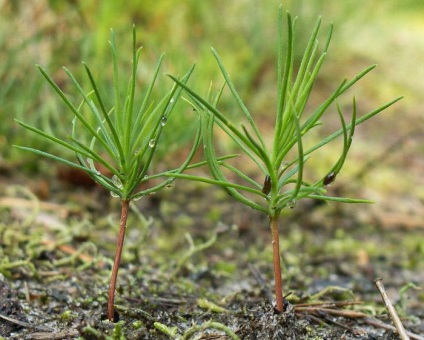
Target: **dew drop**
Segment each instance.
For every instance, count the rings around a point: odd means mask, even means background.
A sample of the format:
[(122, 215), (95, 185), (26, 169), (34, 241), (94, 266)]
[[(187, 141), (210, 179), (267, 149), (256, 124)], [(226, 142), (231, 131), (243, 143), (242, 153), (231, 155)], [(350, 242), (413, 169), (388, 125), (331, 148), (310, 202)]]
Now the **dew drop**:
[(295, 207), (297, 203), (298, 202), (294, 199), (290, 200), (287, 202), (287, 207), (291, 209), (295, 208)]
[(122, 183), (119, 178), (115, 175), (112, 178), (112, 182), (115, 186), (115, 187), (119, 188), (119, 189), (123, 187)]
[(174, 98), (171, 98), (170, 101), (171, 104), (174, 103), (175, 99), (174, 101)]
[(160, 122), (161, 126), (165, 126), (167, 122), (167, 117), (163, 116), (161, 119), (161, 124)]
[(112, 191), (111, 190), (110, 194), (112, 197), (117, 198), (119, 197), (119, 195)]
[(289, 164), (288, 162), (283, 162), (281, 165), (281, 171), (284, 172), (287, 168)]
[(142, 199), (143, 198), (143, 194), (142, 196), (137, 197), (132, 200), (134, 201), (138, 201)]
[(148, 146), (149, 144), (149, 147), (153, 148), (155, 145), (155, 139), (152, 139), (150, 140)]

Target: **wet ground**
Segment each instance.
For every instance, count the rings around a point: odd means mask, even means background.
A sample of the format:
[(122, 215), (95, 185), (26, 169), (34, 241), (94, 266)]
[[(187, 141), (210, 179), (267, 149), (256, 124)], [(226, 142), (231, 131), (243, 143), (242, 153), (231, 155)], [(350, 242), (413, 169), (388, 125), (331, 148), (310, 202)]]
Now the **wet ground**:
[[(281, 249), (284, 268), (283, 284), (287, 298), (286, 312), (278, 315), (273, 308), (273, 282), (271, 245), (266, 218), (259, 213), (235, 203), (223, 192), (203, 185), (178, 182), (175, 187), (134, 203), (128, 223), (127, 237), (118, 282), (116, 306), (120, 322), (113, 324), (105, 320), (108, 284), (119, 220), (119, 202), (97, 188), (79, 188), (54, 179), (47, 182), (42, 177), (30, 182), (24, 180), (18, 185), (6, 184), (11, 173), (2, 176), (0, 247), (1, 256), (0, 301), (0, 335), (8, 339), (169, 339), (370, 339), (398, 339), (373, 280), (380, 276), (405, 326), (412, 333), (424, 335), (424, 295), (418, 287), (424, 280), (423, 254), (423, 225), (401, 224), (384, 225), (377, 210), (362, 206), (323, 204), (311, 201), (301, 202), (281, 218)], [(343, 190), (336, 186), (330, 190)]]

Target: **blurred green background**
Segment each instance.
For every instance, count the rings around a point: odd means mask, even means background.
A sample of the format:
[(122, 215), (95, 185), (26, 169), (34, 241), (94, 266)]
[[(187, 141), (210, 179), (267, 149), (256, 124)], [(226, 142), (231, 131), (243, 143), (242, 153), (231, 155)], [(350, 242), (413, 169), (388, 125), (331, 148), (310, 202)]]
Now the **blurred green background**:
[[(33, 155), (24, 154), (13, 149), (11, 144), (32, 145), (52, 152), (51, 147), (17, 126), (12, 118), (18, 118), (28, 123), (63, 136), (69, 133), (71, 116), (43, 80), (34, 65), (39, 64), (46, 68), (65, 92), (70, 91), (69, 82), (61, 68), (66, 65), (83, 84), (88, 84), (80, 61), (85, 61), (102, 84), (103, 92), (112, 91), (112, 72), (108, 41), (111, 27), (115, 30), (124, 72), (130, 71), (131, 35), (132, 23), (136, 25), (139, 43), (143, 48), (139, 73), (141, 86), (148, 82), (159, 54), (166, 51), (165, 63), (157, 88), (159, 96), (173, 84), (164, 74), (182, 75), (193, 63), (197, 65), (190, 84), (201, 93), (206, 93), (211, 82), (221, 85), (222, 77), (210, 51), (211, 45), (217, 49), (247, 105), (264, 130), (272, 126), (275, 109), (277, 13), (279, 1), (225, 0), (209, 1), (190, 0), (178, 2), (167, 0), (101, 1), (97, 0), (73, 1), (46, 0), (14, 1), (2, 0), (0, 5), (0, 160), (2, 167), (39, 170), (40, 159)], [(424, 92), (424, 38), (424, 2), (419, 0), (400, 1), (390, 0), (367, 1), (363, 0), (336, 2), (327, 0), (313, 1), (284, 1), (285, 7), (299, 17), (297, 36), (299, 47), (295, 54), (300, 57), (303, 45), (320, 14), (323, 19), (322, 40), (331, 21), (335, 27), (328, 58), (318, 81), (312, 103), (320, 103), (345, 77), (350, 78), (367, 66), (377, 63), (379, 67), (352, 89), (340, 104), (348, 109), (353, 95), (357, 97), (359, 114), (364, 113), (400, 95), (406, 98), (389, 110), (358, 129), (350, 159), (342, 176), (348, 185), (358, 186), (362, 196), (380, 201), (385, 209), (423, 210), (424, 158), (422, 97)], [(171, 137), (176, 151), (188, 142), (187, 126), (192, 126), (193, 115), (187, 106), (181, 105), (173, 120)], [(323, 158), (310, 162), (315, 167), (326, 166), (332, 162), (331, 148), (323, 154)], [(335, 110), (327, 116), (329, 130), (339, 125), (339, 121)], [(222, 105), (231, 109), (230, 96), (224, 96)]]

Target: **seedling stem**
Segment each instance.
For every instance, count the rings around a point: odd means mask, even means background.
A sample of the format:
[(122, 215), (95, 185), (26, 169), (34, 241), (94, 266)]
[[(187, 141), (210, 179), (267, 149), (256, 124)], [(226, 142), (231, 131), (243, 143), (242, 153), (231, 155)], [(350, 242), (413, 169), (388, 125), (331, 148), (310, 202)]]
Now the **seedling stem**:
[(282, 282), (282, 277), (280, 259), (279, 239), (278, 224), (278, 215), (273, 215), (275, 216), (270, 216), (270, 226), (272, 235), (273, 257), (273, 263), (275, 282), (276, 307), (278, 312), (283, 312), (284, 310)]
[(114, 317), (114, 309), (115, 291), (118, 272), (122, 254), (123, 247), (125, 236), (126, 226), (130, 200), (121, 200), (121, 214), (120, 227), (118, 236), (117, 241), (117, 246), (111, 276), (108, 298), (108, 307), (107, 312), (109, 321), (116, 321)]

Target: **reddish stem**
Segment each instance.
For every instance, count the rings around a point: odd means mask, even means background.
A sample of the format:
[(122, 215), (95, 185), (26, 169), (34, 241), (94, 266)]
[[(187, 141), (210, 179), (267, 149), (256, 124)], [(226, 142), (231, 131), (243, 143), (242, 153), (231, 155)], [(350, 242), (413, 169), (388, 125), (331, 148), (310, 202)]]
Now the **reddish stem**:
[(121, 216), (119, 234), (117, 240), (117, 245), (111, 277), (109, 289), (108, 304), (108, 320), (112, 322), (114, 321), (114, 309), (115, 291), (118, 272), (120, 264), (125, 235), (129, 206), (130, 200), (122, 200), (121, 211)]
[(273, 256), (274, 277), (275, 283), (276, 307), (277, 312), (283, 312), (284, 310), (283, 300), (282, 277), (280, 259), (279, 241), (278, 224), (278, 216), (270, 216), (270, 225), (272, 234)]

